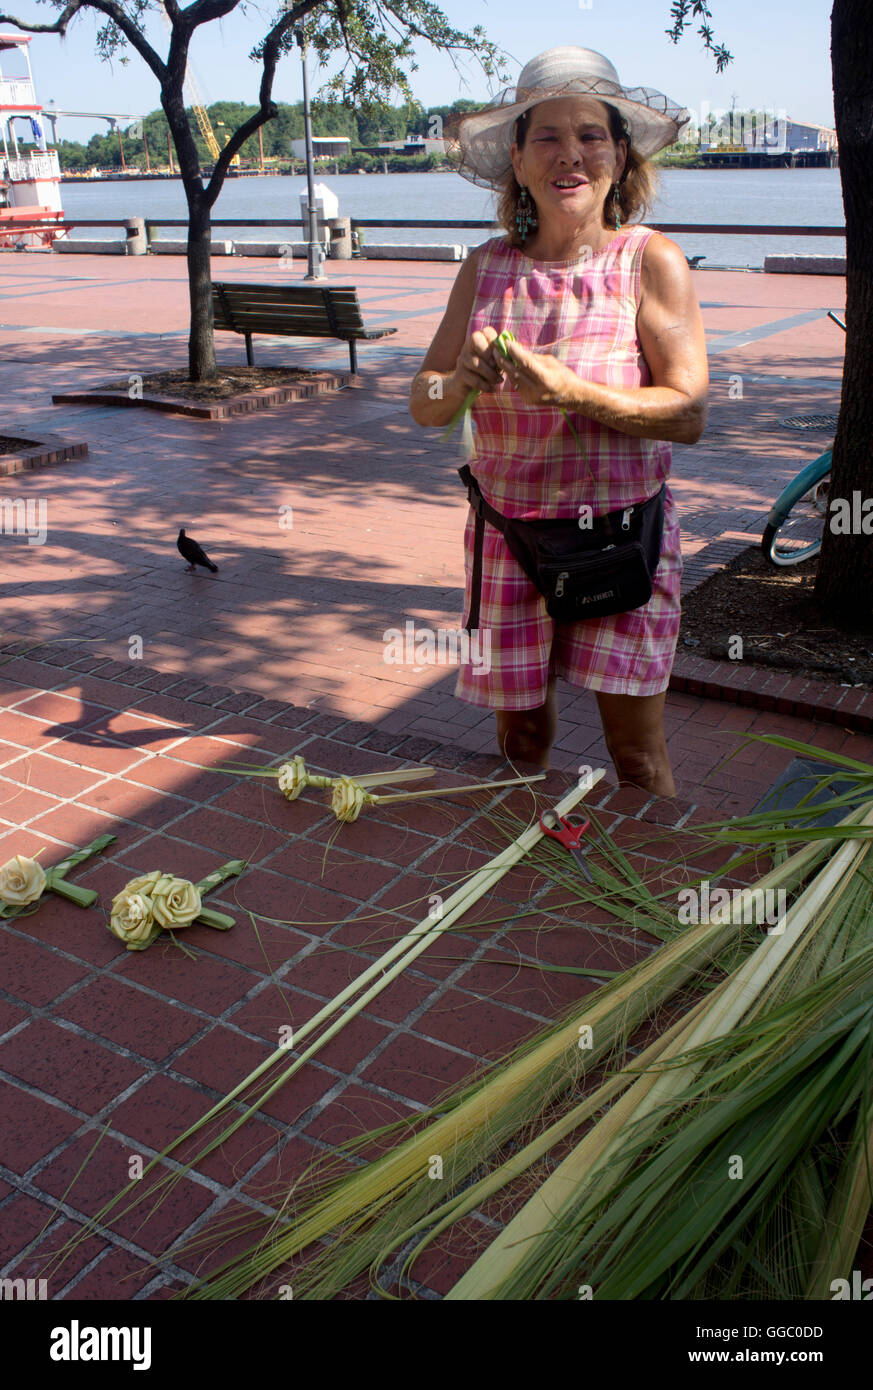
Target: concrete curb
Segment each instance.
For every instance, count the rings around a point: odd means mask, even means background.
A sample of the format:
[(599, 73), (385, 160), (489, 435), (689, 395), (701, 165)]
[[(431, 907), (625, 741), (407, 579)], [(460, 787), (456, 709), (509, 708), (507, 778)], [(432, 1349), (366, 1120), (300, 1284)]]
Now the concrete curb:
[(458, 244), (402, 245), (390, 245), (364, 244), (361, 249), (361, 257), (368, 259), (397, 260), (459, 261), (467, 258), (467, 246)]
[[(166, 241), (158, 240), (151, 241), (150, 249), (151, 254), (182, 255), (187, 254), (187, 240), (173, 240), (167, 239)], [(234, 243), (229, 240), (212, 240), (210, 244), (210, 254), (214, 256), (228, 256), (233, 254)]]
[(52, 252), (68, 254), (84, 254), (123, 255), (127, 254), (127, 241), (118, 239), (88, 240), (74, 240), (66, 238), (53, 241)]
[(846, 258), (842, 256), (831, 256), (820, 254), (777, 254), (764, 257), (763, 273), (788, 273), (812, 275), (846, 275)]

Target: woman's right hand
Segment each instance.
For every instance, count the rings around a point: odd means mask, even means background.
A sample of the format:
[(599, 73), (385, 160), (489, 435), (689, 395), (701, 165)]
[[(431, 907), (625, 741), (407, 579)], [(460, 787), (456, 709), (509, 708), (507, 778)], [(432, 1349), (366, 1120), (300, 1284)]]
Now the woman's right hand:
[(464, 344), (451, 377), (452, 387), (460, 394), (466, 395), (471, 390), (490, 392), (494, 390), (504, 378), (501, 355), (493, 349), (493, 344), (498, 335), (497, 330), (489, 326), (473, 333)]

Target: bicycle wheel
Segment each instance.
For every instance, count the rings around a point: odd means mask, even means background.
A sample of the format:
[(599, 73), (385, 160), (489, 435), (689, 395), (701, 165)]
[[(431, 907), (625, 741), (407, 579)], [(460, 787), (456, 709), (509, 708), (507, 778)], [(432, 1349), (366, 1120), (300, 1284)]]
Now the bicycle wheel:
[(796, 565), (817, 555), (821, 548), (824, 520), (827, 514), (827, 484), (833, 451), (829, 450), (802, 470), (783, 491), (771, 509), (761, 542), (762, 552), (771, 563), (782, 566)]

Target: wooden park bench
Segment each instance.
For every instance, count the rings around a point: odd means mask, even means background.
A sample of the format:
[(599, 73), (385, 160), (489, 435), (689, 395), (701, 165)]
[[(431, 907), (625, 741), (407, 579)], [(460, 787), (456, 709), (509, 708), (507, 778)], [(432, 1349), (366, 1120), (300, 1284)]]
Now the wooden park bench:
[(356, 345), (358, 341), (370, 341), (396, 333), (396, 328), (368, 329), (364, 326), (356, 289), (352, 287), (325, 287), (309, 285), (240, 284), (242, 283), (213, 283), (214, 325), (216, 329), (244, 334), (248, 365), (254, 365), (252, 338), (253, 333), (294, 337), (333, 338), (348, 342), (352, 372), (357, 372)]

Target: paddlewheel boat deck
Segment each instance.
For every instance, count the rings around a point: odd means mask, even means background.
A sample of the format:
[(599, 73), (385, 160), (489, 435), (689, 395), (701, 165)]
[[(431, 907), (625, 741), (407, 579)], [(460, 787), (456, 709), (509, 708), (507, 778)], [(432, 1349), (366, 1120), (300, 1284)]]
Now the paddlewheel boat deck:
[[(43, 107), (36, 101), (29, 56), (30, 36), (0, 33), (0, 129), (3, 133), (0, 154), (0, 248), (49, 245), (57, 238), (66, 236), (60, 192), (60, 169), (56, 150), (47, 148), (42, 115)], [(18, 68), (14, 76), (8, 68)]]

